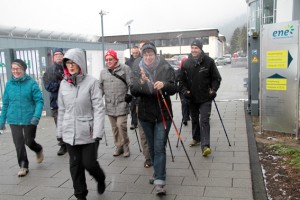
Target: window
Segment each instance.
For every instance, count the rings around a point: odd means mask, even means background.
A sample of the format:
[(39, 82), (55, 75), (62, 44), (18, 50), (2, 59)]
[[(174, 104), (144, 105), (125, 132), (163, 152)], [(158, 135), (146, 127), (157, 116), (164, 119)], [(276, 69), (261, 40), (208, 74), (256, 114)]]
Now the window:
[(263, 0), (262, 3), (262, 21), (263, 24), (271, 24), (276, 22), (276, 14), (277, 0)]

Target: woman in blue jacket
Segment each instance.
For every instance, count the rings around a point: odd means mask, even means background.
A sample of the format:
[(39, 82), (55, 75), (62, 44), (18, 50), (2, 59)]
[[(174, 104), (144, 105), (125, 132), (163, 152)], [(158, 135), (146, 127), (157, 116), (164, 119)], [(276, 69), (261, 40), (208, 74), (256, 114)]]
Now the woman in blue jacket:
[(42, 146), (35, 141), (37, 127), (42, 111), (44, 102), (42, 96), (42, 94), (36, 81), (26, 74), (27, 66), (24, 61), (20, 59), (17, 59), (12, 62), (11, 68), (12, 74), (12, 78), (7, 81), (2, 101), (2, 109), (0, 121), (0, 130), (3, 130), (5, 123), (9, 124), (12, 132), (13, 140), (17, 153), (18, 162), (20, 169), (17, 176), (26, 176), (29, 171), (28, 169), (29, 163), (26, 151), (25, 144), (33, 151), (36, 153), (36, 159), (37, 163), (41, 163), (44, 158), (42, 148)]

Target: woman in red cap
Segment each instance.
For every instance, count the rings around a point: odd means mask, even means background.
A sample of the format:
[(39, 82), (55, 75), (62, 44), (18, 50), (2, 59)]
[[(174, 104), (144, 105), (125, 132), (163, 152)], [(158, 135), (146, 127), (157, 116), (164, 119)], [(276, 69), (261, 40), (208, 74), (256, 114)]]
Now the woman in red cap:
[(125, 158), (130, 156), (129, 143), (129, 138), (127, 132), (127, 116), (129, 113), (129, 101), (130, 103), (129, 94), (129, 86), (130, 82), (131, 70), (128, 66), (120, 63), (117, 54), (114, 50), (110, 49), (105, 55), (106, 67), (100, 72), (100, 86), (105, 96), (105, 109), (111, 124), (114, 141), (116, 148), (113, 156), (118, 156), (122, 154)]

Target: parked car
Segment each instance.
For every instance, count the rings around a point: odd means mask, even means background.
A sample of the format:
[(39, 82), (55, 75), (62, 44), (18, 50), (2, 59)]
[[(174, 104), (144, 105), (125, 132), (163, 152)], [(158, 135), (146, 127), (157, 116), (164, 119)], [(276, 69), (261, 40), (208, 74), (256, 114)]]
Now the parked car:
[(226, 61), (224, 57), (217, 57), (219, 58), (215, 58), (216, 67), (217, 66), (222, 65), (226, 65)]
[(231, 64), (231, 55), (230, 54), (226, 54), (222, 57), (224, 57), (226, 61), (226, 64)]
[(169, 58), (171, 59), (165, 59), (174, 69), (175, 71), (179, 70), (179, 62), (175, 59)]

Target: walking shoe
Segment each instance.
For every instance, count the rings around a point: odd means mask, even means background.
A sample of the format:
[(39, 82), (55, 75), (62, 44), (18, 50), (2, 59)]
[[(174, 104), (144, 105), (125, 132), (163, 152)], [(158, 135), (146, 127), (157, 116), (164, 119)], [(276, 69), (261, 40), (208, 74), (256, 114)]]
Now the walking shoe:
[(131, 124), (130, 129), (131, 130), (133, 130), (137, 128), (137, 125), (133, 124)]
[(125, 157), (129, 157), (130, 155), (130, 151), (128, 145), (123, 147), (124, 151), (123, 156)]
[(211, 154), (211, 149), (208, 147), (206, 147), (203, 149), (202, 156), (205, 157), (210, 154)]
[(39, 151), (41, 152), (36, 153), (36, 161), (38, 164), (43, 163), (41, 162), (45, 159), (44, 158), (43, 150)]
[(195, 146), (199, 146), (200, 145), (200, 141), (193, 140), (189, 145), (191, 147)]
[(104, 178), (103, 182), (98, 182), (98, 187), (97, 185), (98, 192), (99, 194), (103, 194), (106, 188), (105, 180)]
[(183, 123), (186, 127), (188, 123), (189, 122), (185, 121)]
[(122, 154), (123, 152), (123, 148), (122, 147), (120, 148), (117, 147), (114, 152), (113, 155), (114, 156), (118, 156)]
[(156, 185), (155, 188), (156, 194), (159, 195), (166, 195), (166, 191), (163, 187), (165, 186), (162, 185)]
[(149, 184), (154, 184), (155, 177), (154, 179), (153, 175), (150, 179), (149, 177)]
[(19, 177), (23, 177), (27, 175), (29, 171), (28, 168), (20, 168), (19, 172), (18, 170), (18, 175)]
[(62, 145), (57, 153), (58, 156), (60, 156), (64, 155), (67, 151), (66, 145), (64, 145), (66, 144)]
[(148, 159), (144, 162), (144, 168), (150, 168), (152, 165), (151, 161), (152, 160)]

